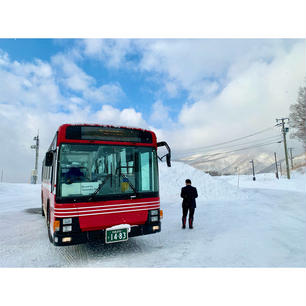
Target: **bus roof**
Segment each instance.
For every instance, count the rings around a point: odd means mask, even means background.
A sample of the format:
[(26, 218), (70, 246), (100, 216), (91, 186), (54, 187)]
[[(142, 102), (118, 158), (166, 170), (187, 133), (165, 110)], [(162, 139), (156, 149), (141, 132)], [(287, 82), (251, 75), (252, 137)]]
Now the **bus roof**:
[(101, 143), (108, 144), (137, 145), (156, 146), (157, 144), (156, 136), (154, 132), (149, 130), (134, 127), (118, 126), (109, 125), (93, 124), (86, 124), (64, 124), (59, 127), (57, 131), (58, 135), (57, 140), (57, 145), (64, 142), (69, 143)]

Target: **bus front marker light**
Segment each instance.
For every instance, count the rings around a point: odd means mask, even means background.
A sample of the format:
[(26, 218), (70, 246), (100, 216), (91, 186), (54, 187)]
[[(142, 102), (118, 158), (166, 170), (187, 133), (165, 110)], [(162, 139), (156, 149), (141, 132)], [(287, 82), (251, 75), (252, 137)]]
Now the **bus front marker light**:
[(151, 210), (150, 213), (151, 216), (157, 216), (158, 214), (158, 210)]
[(55, 220), (53, 224), (53, 230), (55, 231), (59, 231), (60, 229), (60, 221), (59, 220)]
[(163, 217), (163, 210), (160, 210), (160, 219), (164, 218)]
[(151, 222), (154, 222), (158, 221), (158, 216), (153, 216), (150, 218)]
[(70, 237), (66, 237), (62, 238), (62, 240), (63, 243), (67, 242), (71, 242), (72, 238)]
[(72, 226), (70, 225), (68, 226), (63, 226), (63, 232), (68, 232), (72, 231)]
[(64, 218), (63, 221), (63, 225), (72, 224), (72, 218)]

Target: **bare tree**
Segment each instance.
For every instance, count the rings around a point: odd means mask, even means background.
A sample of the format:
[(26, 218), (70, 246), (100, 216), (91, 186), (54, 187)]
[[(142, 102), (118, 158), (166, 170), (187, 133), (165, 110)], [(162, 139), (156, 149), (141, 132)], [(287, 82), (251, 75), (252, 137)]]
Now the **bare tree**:
[(291, 137), (297, 139), (303, 143), (304, 145), (305, 151), (306, 149), (306, 86), (302, 86), (304, 87), (300, 87), (298, 92), (297, 103), (290, 106), (290, 125), (295, 131), (295, 132), (291, 134)]

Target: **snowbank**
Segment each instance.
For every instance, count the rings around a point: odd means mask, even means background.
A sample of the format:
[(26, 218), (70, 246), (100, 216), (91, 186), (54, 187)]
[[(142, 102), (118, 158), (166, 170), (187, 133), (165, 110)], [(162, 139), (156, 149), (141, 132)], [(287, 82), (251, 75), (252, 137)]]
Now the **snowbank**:
[(224, 180), (219, 180), (215, 177), (213, 177), (200, 170), (181, 162), (172, 162), (172, 166), (170, 168), (164, 163), (159, 162), (160, 180), (160, 192), (161, 200), (168, 202), (175, 200), (181, 201), (180, 195), (181, 189), (185, 184), (185, 179), (189, 178), (192, 182), (192, 185), (196, 187), (198, 192), (199, 198), (209, 200), (236, 199), (246, 199), (248, 195), (234, 186)]

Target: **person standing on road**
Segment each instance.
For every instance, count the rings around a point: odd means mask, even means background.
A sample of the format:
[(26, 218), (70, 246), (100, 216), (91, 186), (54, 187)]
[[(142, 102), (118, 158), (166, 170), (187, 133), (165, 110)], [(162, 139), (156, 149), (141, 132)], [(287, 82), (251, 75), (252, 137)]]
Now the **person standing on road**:
[(185, 229), (186, 227), (186, 220), (188, 212), (189, 210), (189, 228), (193, 230), (193, 219), (194, 213), (196, 206), (196, 202), (195, 200), (198, 196), (197, 190), (195, 187), (191, 186), (191, 182), (190, 178), (185, 180), (186, 186), (181, 189), (181, 197), (183, 198), (182, 207), (183, 212), (182, 221), (182, 228)]

